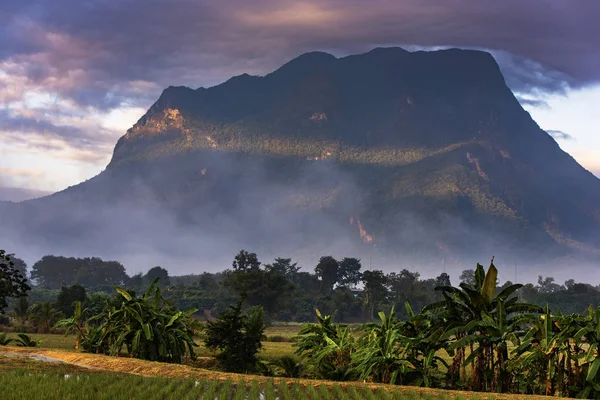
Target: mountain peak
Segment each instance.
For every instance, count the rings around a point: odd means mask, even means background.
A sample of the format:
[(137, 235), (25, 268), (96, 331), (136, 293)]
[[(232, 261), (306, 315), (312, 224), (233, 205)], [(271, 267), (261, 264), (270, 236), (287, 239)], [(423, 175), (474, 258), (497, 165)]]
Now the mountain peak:
[(291, 60), (275, 71), (267, 76), (271, 75), (286, 76), (292, 76), (298, 73), (304, 73), (326, 68), (332, 65), (337, 59), (336, 57), (328, 53), (319, 51), (315, 51), (311, 52), (305, 53)]

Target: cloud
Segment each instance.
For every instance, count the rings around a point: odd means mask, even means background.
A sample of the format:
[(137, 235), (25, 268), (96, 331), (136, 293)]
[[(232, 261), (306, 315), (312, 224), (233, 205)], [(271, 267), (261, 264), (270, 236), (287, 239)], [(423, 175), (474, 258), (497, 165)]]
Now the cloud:
[(523, 97), (517, 94), (516, 97), (519, 102), (522, 106), (530, 106), (539, 108), (548, 109), (550, 108), (550, 106), (546, 101), (539, 99), (535, 99)]
[(574, 136), (571, 135), (565, 132), (558, 130), (547, 130), (546, 132), (551, 135), (554, 139), (559, 140), (575, 140)]
[[(447, 0), (424, 3), (416, 0), (398, 2), (372, 1), (367, 9), (362, 1), (287, 1), (261, 0), (253, 2), (234, 0), (218, 2), (200, 1), (135, 0), (127, 2), (57, 0), (50, 3), (24, 1), (22, 6), (11, 6), (4, 12), (7, 23), (3, 29), (8, 39), (0, 43), (0, 57), (14, 63), (30, 80), (50, 86), (82, 103), (110, 107), (127, 98), (142, 98), (147, 102), (154, 94), (136, 93), (127, 83), (138, 80), (157, 84), (155, 91), (170, 84), (209, 85), (222, 80), (237, 72), (266, 72), (288, 58), (308, 50), (327, 49), (350, 52), (363, 50), (379, 43), (436, 46), (478, 47), (514, 54), (515, 81), (527, 85), (549, 85), (561, 89), (560, 78), (577, 85), (600, 80), (600, 55), (596, 50), (600, 30), (593, 17), (600, 14), (600, 2), (582, 1), (577, 7), (548, 0), (533, 3), (510, 0), (502, 2), (471, 2), (464, 0)], [(521, 71), (534, 67), (538, 80), (523, 76)]]
[(519, 94), (527, 94), (521, 104), (542, 106), (545, 93), (558, 93), (600, 81), (600, 54), (597, 50), (600, 27), (594, 19), (600, 12), (600, 2), (581, 0), (576, 7), (569, 3), (546, 0), (535, 2), (508, 0), (501, 2), (474, 2), (465, 0), (401, 1), (373, 0), (366, 7), (364, 1), (352, 0), (293, 1), (289, 0), (259, 0), (250, 2), (241, 0), (131, 0), (126, 2), (62, 0), (47, 2), (26, 0), (18, 2), (3, 2), (0, 9), (0, 110), (4, 110), (2, 140), (25, 140), (32, 145), (66, 154), (63, 149), (86, 150), (85, 159), (99, 162), (109, 156), (116, 139), (127, 128), (121, 124), (105, 124), (115, 110), (126, 108), (135, 109), (139, 117), (156, 99), (164, 87), (172, 85), (212, 86), (241, 73), (266, 74), (302, 52), (324, 50), (339, 56), (366, 51), (378, 45), (475, 48), (489, 50), (497, 59), (510, 87)]

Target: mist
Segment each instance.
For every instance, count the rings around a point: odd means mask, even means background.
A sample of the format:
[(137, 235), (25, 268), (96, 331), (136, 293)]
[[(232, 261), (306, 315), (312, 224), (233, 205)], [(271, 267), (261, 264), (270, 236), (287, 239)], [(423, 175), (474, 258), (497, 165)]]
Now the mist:
[(600, 282), (600, 276), (591, 262), (556, 254), (549, 242), (547, 252), (542, 245), (532, 250), (526, 242), (518, 246), (515, 239), (469, 222), (458, 216), (442, 212), (425, 215), (401, 209), (388, 210), (384, 216), (376, 216), (371, 196), (380, 184), (354, 173), (355, 168), (332, 160), (310, 160), (253, 156), (248, 154), (208, 150), (148, 162), (142, 161), (110, 168), (99, 175), (81, 184), (44, 198), (17, 203), (2, 203), (0, 214), (5, 228), (0, 233), (0, 241), (5, 248), (32, 265), (44, 255), (83, 257), (94, 256), (122, 262), (130, 276), (158, 265), (168, 269), (171, 275), (193, 274), (221, 271), (230, 267), (234, 256), (242, 248), (256, 253), (264, 264), (278, 257), (290, 257), (306, 271), (312, 271), (321, 256), (354, 257), (362, 260), (363, 269), (379, 269), (388, 272), (406, 269), (420, 273), (422, 278), (434, 277), (446, 271), (456, 283), (462, 270), (475, 268), (477, 262), (487, 266), (494, 255), (500, 281), (536, 282), (538, 275), (555, 277), (558, 283), (571, 278), (593, 284)]

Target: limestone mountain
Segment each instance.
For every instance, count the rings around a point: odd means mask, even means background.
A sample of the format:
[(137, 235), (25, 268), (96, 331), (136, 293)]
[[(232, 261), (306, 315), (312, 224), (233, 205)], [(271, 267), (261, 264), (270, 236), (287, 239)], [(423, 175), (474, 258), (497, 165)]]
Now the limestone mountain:
[(239, 75), (215, 87), (194, 89), (169, 86), (145, 115), (118, 141), (108, 168), (91, 180), (48, 197), (14, 205), (3, 216), (20, 235), (40, 238), (41, 248), (68, 243), (82, 250), (102, 244), (102, 248), (124, 253), (150, 248), (181, 256), (199, 253), (222, 254), (226, 260), (242, 246), (273, 255), (315, 256), (332, 253), (377, 254), (388, 260), (403, 258), (435, 263), (444, 258), (460, 261), (472, 256), (508, 253), (515, 257), (596, 254), (600, 237), (600, 181), (563, 151), (551, 136), (540, 128), (511, 93), (493, 57), (485, 52), (455, 49), (431, 52), (408, 52), (399, 48), (379, 48), (364, 54), (338, 58), (320, 51), (301, 55), (266, 76)]

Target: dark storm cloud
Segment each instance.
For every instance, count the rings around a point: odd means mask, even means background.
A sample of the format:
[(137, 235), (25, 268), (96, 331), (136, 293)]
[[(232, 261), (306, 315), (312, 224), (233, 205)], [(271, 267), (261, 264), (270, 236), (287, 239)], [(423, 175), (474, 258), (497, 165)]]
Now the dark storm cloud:
[[(134, 0), (124, 1), (102, 0), (55, 0), (44, 2), (34, 1), (4, 2), (0, 11), (0, 36), (0, 58), (24, 65), (22, 72), (34, 83), (47, 83), (48, 77), (62, 77), (62, 85), (55, 89), (82, 103), (105, 108), (114, 107), (130, 98), (146, 105), (154, 99), (161, 88), (171, 84), (212, 85), (241, 72), (265, 73), (301, 52), (317, 49), (332, 51), (337, 54), (362, 51), (378, 44), (473, 47), (494, 50), (512, 88), (517, 91), (564, 91), (566, 87), (600, 81), (600, 28), (595, 19), (600, 15), (600, 2), (593, 0), (524, 2), (520, 0), (492, 1), (441, 0), (437, 1), (385, 1), (327, 0), (312, 3), (268, 0), (250, 1)], [(154, 83), (152, 90), (135, 92), (128, 83), (135, 80)]]

